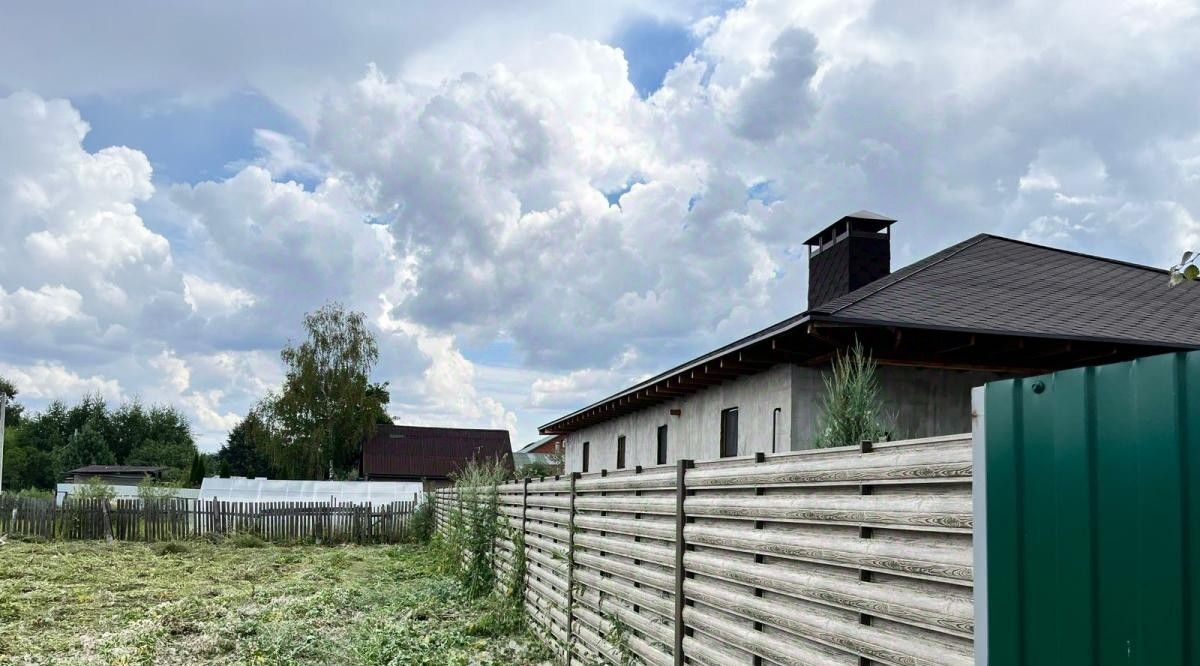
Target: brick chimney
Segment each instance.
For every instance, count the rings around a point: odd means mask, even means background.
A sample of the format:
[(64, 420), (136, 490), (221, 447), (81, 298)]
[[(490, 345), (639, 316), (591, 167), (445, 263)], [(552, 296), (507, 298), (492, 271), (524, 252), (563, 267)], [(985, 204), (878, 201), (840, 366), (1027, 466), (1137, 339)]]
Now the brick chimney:
[(808, 309), (813, 310), (824, 304), (890, 274), (890, 226), (897, 221), (869, 211), (862, 210), (843, 217), (805, 242), (809, 247), (809, 280)]

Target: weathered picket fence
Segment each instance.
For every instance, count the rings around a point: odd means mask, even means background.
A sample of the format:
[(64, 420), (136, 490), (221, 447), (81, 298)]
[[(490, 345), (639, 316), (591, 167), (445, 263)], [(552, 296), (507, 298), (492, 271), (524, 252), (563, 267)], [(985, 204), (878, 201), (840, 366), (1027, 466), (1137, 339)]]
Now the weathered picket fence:
[[(524, 556), (526, 609), (541, 634), (554, 638), (567, 662), (674, 664), (887, 664), (899, 666), (969, 665), (973, 663), (972, 456), (970, 435), (963, 435), (791, 453), (764, 455), (513, 482), (499, 487), (500, 509), (512, 534), (524, 534), (524, 553), (518, 553), (511, 538), (497, 539), (497, 566), (503, 581)], [(457, 490), (445, 489), (436, 493), (436, 524), (445, 531), (461, 506)]]
[(52, 539), (110, 539), (133, 541), (163, 541), (207, 535), (252, 534), (273, 542), (313, 541), (323, 543), (395, 543), (409, 539), (419, 498), (382, 505), (329, 502), (231, 502), (214, 500), (166, 499), (65, 499), (61, 507), (56, 506), (54, 500), (0, 495), (0, 534), (16, 534)]

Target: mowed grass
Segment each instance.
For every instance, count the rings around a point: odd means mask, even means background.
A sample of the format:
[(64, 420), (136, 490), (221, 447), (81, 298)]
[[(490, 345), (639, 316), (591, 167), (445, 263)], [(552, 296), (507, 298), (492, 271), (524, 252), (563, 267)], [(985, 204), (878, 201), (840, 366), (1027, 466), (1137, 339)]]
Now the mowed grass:
[(468, 600), (457, 583), (438, 572), (433, 551), (423, 546), (284, 546), (238, 547), (230, 543), (188, 542), (179, 548), (131, 543), (75, 542), (29, 543), (0, 543), (0, 663), (40, 664), (549, 664), (550, 652), (522, 626), (515, 613), (495, 600)]

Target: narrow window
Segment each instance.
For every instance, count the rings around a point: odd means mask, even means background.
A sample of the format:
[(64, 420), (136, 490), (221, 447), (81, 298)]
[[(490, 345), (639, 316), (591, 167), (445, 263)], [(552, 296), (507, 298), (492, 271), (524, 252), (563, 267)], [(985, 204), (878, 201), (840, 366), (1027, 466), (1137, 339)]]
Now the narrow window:
[(582, 472), (584, 473), (588, 472), (589, 466), (589, 456), (590, 442), (585, 441), (582, 445)]
[(657, 428), (657, 464), (661, 465), (667, 463), (667, 440), (668, 426), (664, 424)]
[(771, 450), (772, 454), (777, 452), (778, 427), (779, 423), (779, 418), (781, 414), (781, 408), (776, 407), (772, 413), (772, 427)]
[(734, 407), (721, 411), (721, 438), (720, 457), (732, 457), (738, 455), (738, 408)]
[(616, 470), (625, 468), (626, 437), (622, 435), (617, 438)]

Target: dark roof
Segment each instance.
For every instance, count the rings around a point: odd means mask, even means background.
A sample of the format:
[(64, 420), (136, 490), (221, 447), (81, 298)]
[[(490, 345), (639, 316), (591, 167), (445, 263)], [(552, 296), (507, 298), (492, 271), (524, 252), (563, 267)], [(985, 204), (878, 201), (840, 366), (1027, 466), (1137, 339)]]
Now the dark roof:
[(1101, 341), (1138, 342), (1190, 348), (1200, 346), (1200, 292), (1193, 283), (1170, 288), (1165, 270), (1056, 249), (983, 233), (937, 253), (811, 311), (843, 320), (937, 328), (953, 328)]
[[(581, 419), (604, 419), (622, 404), (637, 405), (700, 389), (711, 368), (717, 367), (719, 379), (726, 365), (753, 369), (756, 362), (747, 358), (817, 323), (845, 326), (884, 327), (1126, 345), (1129, 354), (1200, 348), (1200, 283), (1186, 283), (1170, 288), (1165, 270), (989, 235), (983, 233), (898, 270), (855, 291), (784, 320), (678, 366), (540, 427), (543, 433), (570, 432)], [(1046, 367), (1070, 367), (1069, 363), (1045, 361)]]
[(500, 459), (505, 465), (511, 465), (511, 446), (508, 431), (502, 430), (382, 425), (377, 428), (375, 435), (364, 444), (362, 459), (363, 475), (369, 477), (413, 477), (444, 478), (459, 470), (472, 460)]
[(89, 465), (67, 471), (66, 474), (152, 474), (164, 471), (167, 467), (156, 466), (112, 465)]

